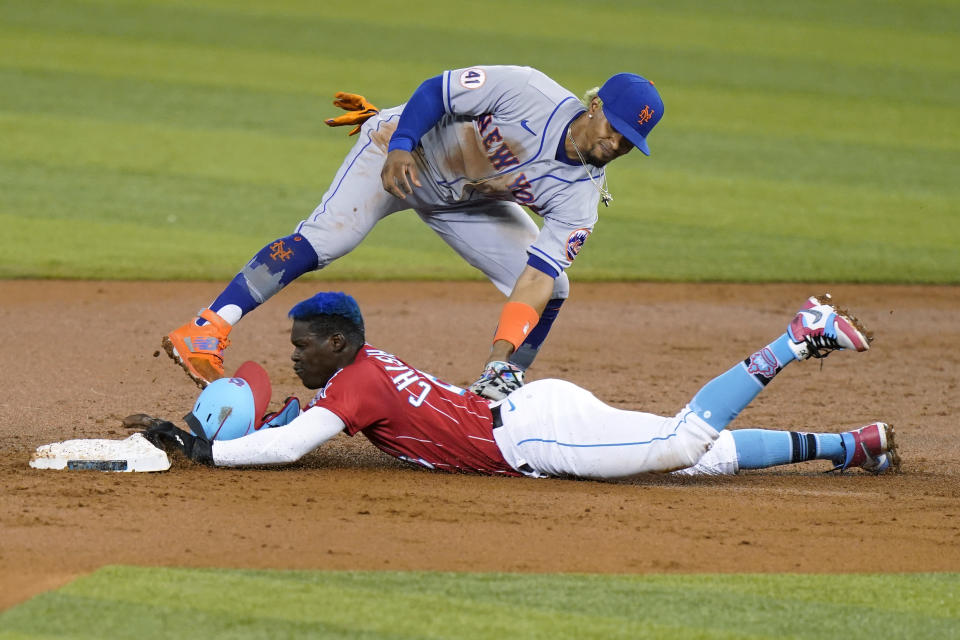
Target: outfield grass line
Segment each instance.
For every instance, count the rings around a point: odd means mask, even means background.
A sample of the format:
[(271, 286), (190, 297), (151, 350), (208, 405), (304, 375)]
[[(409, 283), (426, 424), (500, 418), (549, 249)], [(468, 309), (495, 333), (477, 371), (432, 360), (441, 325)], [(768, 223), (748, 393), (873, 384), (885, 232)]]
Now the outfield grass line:
[[(806, 90), (775, 92), (757, 89), (709, 88), (680, 85), (671, 89), (670, 131), (760, 135), (783, 141), (791, 138), (857, 145), (870, 145), (905, 155), (913, 150), (939, 150), (960, 151), (960, 116), (955, 105), (908, 105), (891, 102), (879, 102), (873, 98), (850, 96), (834, 98), (829, 109), (825, 109), (823, 96)], [(911, 124), (908, 132), (893, 134), (889, 124), (909, 117)], [(696, 107), (705, 103), (711, 104), (707, 111)], [(814, 119), (809, 114), (818, 114)]]
[[(623, 191), (624, 199), (641, 202), (644, 191), (675, 190), (671, 197), (647, 206), (613, 207), (608, 211), (601, 211), (601, 220), (638, 221), (638, 210), (642, 212), (642, 219), (649, 222), (670, 221), (683, 225), (708, 228), (725, 227), (767, 231), (789, 232), (790, 236), (831, 239), (855, 231), (854, 239), (867, 238), (895, 242), (909, 239), (946, 247), (960, 245), (960, 226), (950, 224), (958, 209), (960, 196), (951, 196), (932, 188), (902, 189), (890, 192), (875, 189), (870, 185), (828, 184), (778, 180), (764, 177), (735, 175), (709, 175), (690, 169), (654, 167), (643, 173), (643, 183), (616, 187), (629, 179), (625, 176), (610, 179), (618, 195)], [(899, 224), (905, 212), (924, 214), (910, 216), (910, 226)], [(704, 211), (704, 202), (712, 206)]]
[[(0, 27), (4, 40), (4, 55), (0, 60), (0, 68), (65, 71), (110, 77), (185, 83), (199, 87), (229, 87), (265, 91), (279, 91), (316, 96), (329, 105), (335, 90), (368, 91), (370, 86), (357, 86), (355, 69), (369, 63), (343, 52), (326, 55), (311, 52), (299, 53), (247, 50), (222, 46), (153, 41), (145, 42), (74, 33), (54, 34), (41, 29), (5, 29)], [(393, 93), (398, 104), (411, 93), (409, 77), (426, 77), (437, 71), (436, 66), (422, 62), (409, 65), (403, 78), (394, 73), (377, 78), (376, 89), (380, 96)]]
[[(722, 8), (704, 7), (679, 13), (676, 9), (644, 8), (644, 23), (654, 26), (645, 31), (645, 42), (664, 48), (713, 51), (723, 54), (775, 55), (808, 61), (833, 61), (838, 57), (860, 65), (893, 65), (909, 71), (935, 69), (957, 71), (956, 40), (951, 35), (917, 31), (901, 19), (897, 23), (833, 25), (828, 15), (796, 11), (787, 23), (781, 16), (731, 15)], [(76, 4), (48, 0), (47, 5), (62, 6), (61, 28), (68, 30), (88, 29), (110, 35), (110, 21), (99, 19), (98, 12), (109, 10), (113, 21), (124, 24), (124, 33), (191, 38), (196, 31), (191, 23), (217, 22), (227, 30), (247, 35), (257, 24), (266, 37), (285, 41), (274, 34), (289, 33), (305, 23), (317, 32), (322, 25), (337, 33), (351, 33), (360, 28), (373, 32), (419, 31), (435, 40), (464, 40), (476, 33), (474, 26), (452, 24), (443, 13), (397, 15), (387, 0), (373, 1), (362, 19), (331, 14), (322, 10), (280, 10), (205, 3), (183, 3), (179, 5), (145, 3), (132, 8), (124, 3), (87, 2), (81, 16), (67, 17)], [(576, 32), (582, 44), (597, 46), (632, 38), (636, 26), (624, 18), (623, 7), (594, 6), (592, 19), (606, 28), (585, 33), (574, 28), (583, 11), (577, 3), (539, 2), (543, 15), (549, 15), (552, 23), (566, 27), (552, 36), (533, 36), (524, 21), (503, 22), (495, 32), (504, 39), (523, 38), (547, 47), (564, 41), (563, 31)], [(152, 18), (141, 24), (123, 18), (135, 12)], [(719, 30), (728, 36), (719, 41), (713, 37)], [(871, 3), (845, 3), (866, 8)], [(9, 21), (17, 24), (16, 13)], [(18, 22), (31, 21), (25, 15)], [(250, 37), (248, 43), (261, 41)]]
[[(698, 20), (695, 14), (659, 18), (653, 11), (649, 40), (624, 46), (610, 34), (621, 28), (630, 30), (631, 21), (622, 19), (621, 12), (598, 9), (601, 17), (608, 15), (612, 20), (601, 41), (593, 43), (592, 50), (599, 59), (621, 60), (640, 49), (648, 58), (660, 60), (667, 75), (674, 57), (688, 68), (694, 60), (709, 73), (702, 77), (736, 79), (717, 65), (718, 58), (729, 58), (723, 68), (766, 67), (765, 81), (771, 88), (784, 89), (801, 84), (823, 92), (847, 95), (852, 91), (897, 101), (902, 95), (901, 82), (912, 83), (912, 100), (932, 99), (953, 89), (954, 68), (936, 69), (937, 61), (954, 60), (952, 41), (949, 37), (938, 55), (937, 37), (922, 33), (914, 40), (901, 39), (905, 28), (866, 32), (859, 47), (843, 48), (844, 34), (857, 31), (850, 25), (810, 31), (782, 21), (754, 23), (742, 16), (735, 19), (713, 16)], [(149, 5), (138, 7), (89, 5), (80, 13), (72, 3), (52, 3), (62, 9), (43, 17), (43, 27), (53, 32), (97, 34), (101, 37), (139, 38), (146, 41), (184, 42), (260, 51), (269, 49), (333, 56), (343, 53), (340, 46), (300, 34), (331, 31), (340, 34), (338, 40), (359, 37), (374, 39), (384, 47), (395, 46), (398, 60), (417, 64), (421, 56), (405, 54), (409, 41), (428, 42), (475, 57), (472, 62), (489, 61), (489, 50), (511, 50), (519, 35), (524, 36), (524, 51), (551, 51), (566, 40), (563, 8), (547, 12), (555, 37), (532, 36), (527, 28), (515, 36), (506, 26), (478, 40), (474, 29), (443, 24), (432, 27), (420, 19), (402, 36), (396, 25), (373, 12), (361, 19), (285, 17), (273, 15), (245, 16), (225, 10)], [(6, 22), (19, 28), (37, 25), (36, 15), (13, 6)], [(567, 65), (586, 70), (583, 60), (574, 57), (559, 64), (558, 69)], [(758, 41), (754, 48), (729, 50), (730, 43)], [(714, 38), (722, 25), (738, 37)], [(909, 67), (906, 61), (915, 54), (918, 68)], [(828, 58), (817, 58), (819, 50), (826, 50)], [(362, 65), (368, 58), (363, 55), (355, 60)], [(932, 82), (916, 82), (921, 75)]]
[[(717, 16), (736, 21), (745, 17), (758, 17), (779, 22), (784, 20), (821, 22), (828, 19), (829, 23), (857, 27), (898, 25), (923, 33), (947, 35), (960, 32), (956, 24), (946, 19), (956, 13), (956, 0), (914, 0), (907, 5), (897, 2), (873, 2), (826, 0), (808, 0), (801, 5), (793, 3), (745, 2), (741, 0), (715, 0), (707, 6), (700, 0), (674, 0), (668, 5), (659, 5), (652, 8), (644, 7), (644, 15), (652, 10), (668, 15)], [(145, 0), (141, 3), (191, 6), (198, 5), (260, 15), (266, 12), (260, 0)], [(268, 11), (297, 16), (315, 15), (321, 10), (313, 0), (274, 0)], [(533, 0), (526, 3), (533, 15), (540, 15), (548, 10), (583, 6), (578, 0)], [(621, 2), (606, 2), (599, 7), (622, 17), (633, 3)], [(370, 11), (388, 13), (393, 6), (389, 0), (369, 0)], [(515, 8), (515, 3), (505, 0), (490, 0), (491, 10)], [(442, 13), (424, 15), (423, 20), (441, 21), (446, 20)], [(869, 5), (869, 13), (862, 9)]]
[[(126, 222), (110, 223), (91, 223), (83, 221), (46, 220), (0, 214), (0, 222), (9, 232), (4, 240), (8, 248), (0, 256), (0, 278), (49, 278), (165, 281), (178, 280), (229, 281), (254, 252), (275, 236), (253, 237), (242, 235), (238, 227), (216, 228), (216, 250), (197, 251), (197, 247), (210, 247), (209, 225), (198, 225), (182, 220), (168, 224), (160, 236), (153, 227)], [(427, 232), (412, 212), (405, 220), (394, 219), (382, 224), (371, 241), (362, 245), (347, 258), (303, 279), (340, 280), (484, 280), (482, 274), (454, 256), (444, 243)], [(61, 239), (57, 246), (38, 246), (30, 240), (36, 237), (56, 237)], [(415, 246), (408, 237), (411, 232), (422, 239)], [(148, 262), (152, 267), (145, 271), (143, 264)], [(380, 237), (386, 245), (377, 244)]]
[[(95, 117), (40, 115), (0, 112), (0, 131), (10, 143), (2, 158), (33, 162), (80, 163), (174, 175), (190, 174), (219, 179), (232, 179), (291, 186), (308, 186), (330, 178), (318, 175), (313, 159), (342, 159), (351, 141), (345, 141), (339, 136), (307, 137), (237, 128), (207, 129), (150, 122), (105, 121)], [(716, 172), (754, 177), (765, 174), (785, 181), (819, 185), (844, 182), (894, 194), (913, 189), (934, 189), (960, 192), (960, 185), (951, 179), (960, 152), (939, 150), (901, 154), (893, 148), (840, 144), (775, 136), (714, 134), (711, 138), (678, 129), (671, 132), (672, 140), (663, 139), (665, 162), (687, 162), (704, 177)], [(848, 157), (846, 165), (830, 168), (815, 161), (816, 156)], [(233, 154), (232, 162), (225, 166), (220, 160), (225, 149)]]
[[(328, 131), (322, 119), (338, 111), (313, 87), (270, 89), (221, 84), (211, 85), (165, 77), (157, 78), (38, 68), (25, 64), (15, 68), (0, 63), (0, 77), (4, 84), (19, 88), (3, 104), (6, 113), (25, 115), (84, 115), (104, 122), (175, 123), (184, 111), (192, 111), (191, 126), (212, 130), (236, 129), (316, 136)], [(806, 115), (822, 109), (822, 96), (803, 91), (775, 93), (756, 90), (710, 90), (678, 86), (671, 89), (671, 104), (678, 106), (666, 134), (744, 135), (749, 140), (760, 138), (784, 145), (792, 140), (864, 147), (899, 157), (929, 150), (960, 151), (960, 121), (956, 108), (918, 104), (909, 110), (913, 124), (907, 136), (892, 138), (888, 124), (905, 116), (904, 105), (857, 97), (844, 98), (820, 116), (812, 129)], [(694, 108), (708, 100), (712, 106), (708, 111)], [(70, 92), (71, 102), (62, 101), (63, 92)], [(102, 95), (115, 96), (104, 105)]]
[[(182, 126), (106, 122), (90, 117), (30, 116), (0, 112), (0, 134), (9, 145), (2, 157), (8, 160), (81, 164), (169, 175), (188, 175), (296, 187), (315, 185), (319, 179), (312, 160), (345, 156), (348, 147), (340, 137), (308, 138), (237, 129), (213, 131)], [(231, 163), (222, 162), (224, 153), (231, 154)], [(321, 179), (327, 181), (331, 173)]]
[[(182, 114), (191, 111), (190, 128), (207, 132), (236, 131), (269, 133), (278, 137), (319, 138), (330, 134), (323, 118), (340, 111), (316, 95), (272, 91), (268, 92), (237, 87), (202, 87), (163, 80), (139, 80), (132, 78), (115, 78), (76, 72), (11, 70), (0, 68), (0, 83), (18, 88), (4, 101), (3, 112), (23, 116), (44, 116), (64, 118), (87, 117), (99, 123), (174, 126), (182, 126)], [(64, 92), (72, 95), (69, 104), (62, 100)], [(113, 98), (105, 103), (104, 94)]]
[[(736, 229), (714, 228), (708, 239), (695, 234), (696, 222), (654, 224), (644, 221), (598, 228), (590, 253), (583, 255), (569, 275), (575, 281), (810, 282), (960, 284), (960, 262), (954, 245), (938, 249), (919, 242), (915, 247), (902, 243), (795, 237), (784, 239), (776, 229), (746, 234)], [(169, 224), (160, 236), (153, 227), (127, 222), (105, 223), (0, 215), (0, 221), (9, 232), (8, 248), (0, 257), (0, 277), (27, 278), (186, 280), (230, 280), (253, 252), (274, 236), (266, 232), (260, 237), (218, 228), (216, 251), (209, 244), (209, 224), (194, 224), (185, 219)], [(392, 216), (378, 226), (370, 238), (353, 252), (320, 272), (319, 280), (485, 280), (480, 273), (457, 258), (449, 248), (426, 229), (414, 214)], [(774, 260), (767, 247), (776, 245), (793, 255), (787, 264)], [(64, 239), (56, 245), (37, 245), (30, 240), (35, 237), (56, 237)], [(637, 239), (631, 246), (621, 243), (624, 232)], [(824, 260), (822, 254), (844, 256), (844, 261)], [(720, 265), (713, 258), (719, 252), (727, 257)], [(197, 253), (197, 246), (208, 246), (209, 250)], [(144, 262), (153, 266), (144, 271)]]
[(0, 614), (1, 639), (21, 632), (32, 636), (65, 632), (103, 637), (122, 631), (142, 638), (165, 637), (323, 637), (380, 639), (461, 637), (474, 638), (810, 638), (834, 637), (875, 638), (880, 628), (885, 638), (948, 637), (960, 621), (959, 574), (666, 574), (638, 575), (319, 571), (235, 570), (109, 566)]

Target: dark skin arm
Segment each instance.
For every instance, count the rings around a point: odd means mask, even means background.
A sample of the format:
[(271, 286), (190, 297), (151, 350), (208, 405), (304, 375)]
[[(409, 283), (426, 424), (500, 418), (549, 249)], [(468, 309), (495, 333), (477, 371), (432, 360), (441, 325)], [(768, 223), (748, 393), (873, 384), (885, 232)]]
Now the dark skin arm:
[[(532, 267), (527, 265), (519, 277), (507, 302), (521, 302), (529, 305), (537, 311), (538, 315), (542, 313), (553, 292), (554, 278)], [(497, 340), (493, 345), (487, 361), (507, 361), (509, 357), (515, 350), (510, 342), (503, 340)]]

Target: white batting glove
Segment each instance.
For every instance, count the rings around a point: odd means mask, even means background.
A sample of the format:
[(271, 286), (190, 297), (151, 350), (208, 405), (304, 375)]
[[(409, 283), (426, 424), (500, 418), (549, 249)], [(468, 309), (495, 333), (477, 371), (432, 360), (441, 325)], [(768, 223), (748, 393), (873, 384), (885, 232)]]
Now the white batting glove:
[(469, 387), (470, 391), (487, 399), (496, 401), (503, 400), (508, 394), (522, 387), (524, 371), (515, 365), (502, 361), (493, 361), (488, 363), (482, 376)]

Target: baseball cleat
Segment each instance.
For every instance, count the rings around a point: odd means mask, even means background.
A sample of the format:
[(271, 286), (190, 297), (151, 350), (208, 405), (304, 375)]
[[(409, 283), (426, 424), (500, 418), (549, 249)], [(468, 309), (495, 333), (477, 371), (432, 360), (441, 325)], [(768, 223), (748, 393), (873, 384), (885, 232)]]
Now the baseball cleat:
[(819, 296), (810, 297), (788, 326), (787, 333), (792, 342), (791, 346), (798, 360), (810, 358), (822, 358), (839, 349), (850, 349), (860, 352), (868, 350), (872, 336), (854, 316), (834, 305), (829, 293)]
[(208, 322), (200, 327), (192, 320), (162, 338), (162, 345), (168, 356), (181, 366), (191, 379), (202, 389), (214, 380), (224, 377), (223, 358), (223, 350), (231, 344), (227, 336), (233, 327), (210, 309), (204, 309), (198, 316)]
[(883, 422), (876, 422), (858, 429), (840, 434), (845, 452), (844, 460), (836, 460), (837, 464), (834, 470), (843, 471), (851, 467), (858, 467), (875, 474), (883, 473), (887, 471), (899, 471), (901, 461), (894, 439), (894, 430), (891, 425)]
[(895, 451), (891, 451), (880, 455), (870, 464), (865, 463), (861, 468), (871, 473), (878, 475), (889, 471), (895, 473), (900, 473), (901, 460), (899, 454)]

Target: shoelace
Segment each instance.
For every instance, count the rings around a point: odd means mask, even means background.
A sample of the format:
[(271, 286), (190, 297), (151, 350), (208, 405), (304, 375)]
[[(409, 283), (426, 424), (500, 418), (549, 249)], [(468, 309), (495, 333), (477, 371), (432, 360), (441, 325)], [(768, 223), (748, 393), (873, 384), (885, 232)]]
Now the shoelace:
[(810, 350), (810, 357), (817, 359), (825, 358), (834, 350), (843, 348), (839, 346), (837, 339), (824, 335), (806, 336), (805, 341)]

